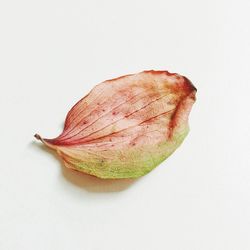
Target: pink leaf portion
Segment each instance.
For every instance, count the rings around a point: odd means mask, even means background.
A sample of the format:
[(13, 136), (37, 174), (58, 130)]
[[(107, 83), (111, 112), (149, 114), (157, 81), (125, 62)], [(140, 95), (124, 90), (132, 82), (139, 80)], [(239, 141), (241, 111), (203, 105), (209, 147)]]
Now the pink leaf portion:
[(91, 92), (77, 103), (69, 112), (66, 118), (64, 129), (61, 135), (54, 139), (40, 139), (48, 146), (56, 150), (64, 161), (66, 166), (103, 178), (127, 178), (140, 176), (148, 172), (152, 169), (177, 148), (187, 133), (188, 127), (188, 115), (195, 100), (196, 89), (187, 78), (177, 74), (172, 74), (166, 71), (152, 71), (152, 70), (105, 81), (97, 85)]

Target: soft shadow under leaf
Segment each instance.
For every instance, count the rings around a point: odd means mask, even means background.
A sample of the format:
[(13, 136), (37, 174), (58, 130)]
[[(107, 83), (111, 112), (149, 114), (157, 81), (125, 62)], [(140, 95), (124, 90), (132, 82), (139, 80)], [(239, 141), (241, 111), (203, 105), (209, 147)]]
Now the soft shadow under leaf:
[(32, 142), (33, 145), (44, 151), (53, 155), (56, 159), (60, 161), (62, 169), (62, 174), (67, 181), (74, 185), (78, 187), (86, 190), (90, 192), (119, 192), (125, 190), (130, 187), (133, 183), (135, 183), (137, 179), (114, 179), (116, 180), (108, 179), (101, 179), (94, 176), (91, 176), (75, 170), (70, 169), (64, 166), (62, 161), (60, 157), (58, 156), (54, 150), (50, 149), (43, 144), (35, 143), (37, 142)]

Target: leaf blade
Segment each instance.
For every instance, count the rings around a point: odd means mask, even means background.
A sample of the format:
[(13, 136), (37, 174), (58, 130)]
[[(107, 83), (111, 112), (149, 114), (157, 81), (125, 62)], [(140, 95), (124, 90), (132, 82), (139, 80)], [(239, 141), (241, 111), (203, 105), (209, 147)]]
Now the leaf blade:
[(143, 175), (149, 172), (172, 153), (180, 145), (187, 134), (189, 129), (188, 124), (188, 116), (195, 101), (196, 89), (188, 79), (178, 74), (173, 74), (166, 71), (144, 71), (137, 74), (124, 76), (98, 84), (92, 91), (73, 106), (66, 117), (64, 129), (61, 135), (54, 139), (47, 139), (37, 138), (42, 140), (46, 145), (56, 150), (63, 160), (66, 166), (102, 178), (135, 178)]

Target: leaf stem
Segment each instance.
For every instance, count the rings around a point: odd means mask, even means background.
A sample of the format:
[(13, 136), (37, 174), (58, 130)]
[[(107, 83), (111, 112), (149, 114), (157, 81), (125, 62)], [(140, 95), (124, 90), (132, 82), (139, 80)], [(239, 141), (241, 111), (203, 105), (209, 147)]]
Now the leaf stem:
[(40, 135), (39, 134), (35, 134), (34, 137), (38, 140), (42, 141), (42, 139)]

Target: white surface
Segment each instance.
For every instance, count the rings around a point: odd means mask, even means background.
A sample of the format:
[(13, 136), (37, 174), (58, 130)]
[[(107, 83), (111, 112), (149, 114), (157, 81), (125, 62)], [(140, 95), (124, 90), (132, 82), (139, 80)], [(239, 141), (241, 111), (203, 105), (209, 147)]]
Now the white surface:
[[(250, 84), (249, 60), (250, 56), (249, 1), (194, 1), (131, 1), (57, 1), (53, 0), (37, 1), (8, 1), (0, 2), (0, 106), (1, 116), (0, 233), (0, 249), (51, 250), (75, 249), (98, 250), (250, 250), (250, 100), (249, 96)], [(166, 69), (172, 72), (178, 72), (190, 78), (198, 89), (197, 100), (190, 117), (191, 132), (183, 144), (170, 158), (149, 174), (134, 183), (101, 181), (80, 175), (63, 168), (54, 156), (44, 151), (34, 139), (33, 134), (37, 132), (48, 138), (57, 136), (61, 130), (64, 119), (71, 106), (90, 90), (96, 84), (106, 79), (140, 71), (145, 69)]]

